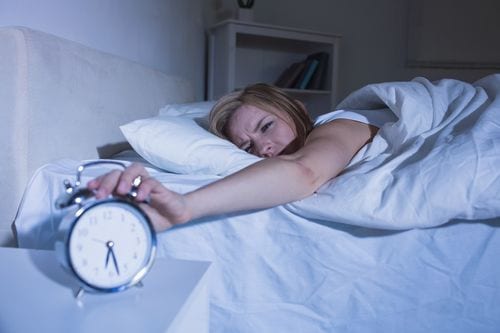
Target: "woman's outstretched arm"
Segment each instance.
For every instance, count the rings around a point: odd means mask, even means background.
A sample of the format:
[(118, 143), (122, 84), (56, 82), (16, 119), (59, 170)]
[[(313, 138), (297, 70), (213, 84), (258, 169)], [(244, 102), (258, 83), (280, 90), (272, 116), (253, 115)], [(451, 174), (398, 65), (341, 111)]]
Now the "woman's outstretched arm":
[(122, 173), (117, 171), (98, 178), (88, 184), (89, 188), (97, 190), (97, 197), (102, 198), (115, 191), (122, 196), (130, 191), (132, 180), (138, 175), (144, 176), (144, 180), (139, 188), (137, 200), (150, 199), (151, 207), (143, 206), (158, 231), (164, 230), (175, 224), (184, 223), (200, 217), (253, 209), (259, 209), (272, 207), (304, 198), (310, 195), (326, 182), (339, 174), (363, 145), (370, 141), (378, 128), (351, 120), (338, 119), (314, 129), (301, 149), (292, 154), (265, 159), (227, 177), (184, 195), (170, 191), (148, 175), (142, 166), (135, 164)]
[(309, 136), (304, 147), (294, 154), (265, 159), (219, 181), (186, 195), (187, 200), (197, 206), (192, 212), (194, 218), (234, 211), (271, 207), (304, 198), (310, 195), (322, 185), (342, 171), (359, 149), (371, 139), (372, 131), (368, 125), (348, 120), (337, 120), (316, 128)]

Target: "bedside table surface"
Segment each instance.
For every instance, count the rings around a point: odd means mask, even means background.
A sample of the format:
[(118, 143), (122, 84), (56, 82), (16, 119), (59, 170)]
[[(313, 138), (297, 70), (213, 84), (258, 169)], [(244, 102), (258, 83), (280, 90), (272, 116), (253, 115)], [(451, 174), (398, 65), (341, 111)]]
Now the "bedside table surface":
[(116, 294), (97, 294), (85, 293), (78, 301), (73, 294), (78, 288), (74, 279), (59, 265), (54, 251), (7, 248), (0, 248), (0, 332), (150, 332), (171, 332), (180, 327), (188, 327), (181, 321), (189, 321), (195, 323), (195, 327), (208, 329), (208, 282), (207, 273), (210, 263), (160, 258), (156, 259), (150, 271), (143, 280), (144, 287), (134, 287)]

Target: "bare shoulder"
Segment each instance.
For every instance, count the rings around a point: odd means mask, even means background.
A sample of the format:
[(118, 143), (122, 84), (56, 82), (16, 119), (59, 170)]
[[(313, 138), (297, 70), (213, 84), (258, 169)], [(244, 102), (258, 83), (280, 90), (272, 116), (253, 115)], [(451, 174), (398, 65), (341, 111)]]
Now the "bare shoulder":
[(307, 141), (309, 141), (324, 137), (328, 137), (342, 140), (342, 141), (346, 140), (351, 141), (354, 139), (356, 141), (360, 141), (365, 143), (372, 139), (378, 130), (378, 127), (352, 120), (346, 119), (337, 119), (321, 125), (313, 129), (309, 136)]
[(323, 183), (328, 180), (336, 176), (343, 170), (358, 151), (371, 140), (378, 130), (378, 128), (367, 124), (351, 120), (343, 119), (337, 119), (317, 127), (309, 134), (305, 144), (300, 150), (293, 154), (281, 158), (294, 161), (305, 167), (318, 177), (319, 183)]
[(366, 144), (371, 141), (374, 136), (377, 132), (378, 128), (368, 124), (346, 119), (337, 119), (317, 127), (310, 133), (303, 148), (306, 151), (311, 150), (321, 150), (325, 152), (332, 150), (336, 151), (341, 150), (352, 157), (358, 151)]

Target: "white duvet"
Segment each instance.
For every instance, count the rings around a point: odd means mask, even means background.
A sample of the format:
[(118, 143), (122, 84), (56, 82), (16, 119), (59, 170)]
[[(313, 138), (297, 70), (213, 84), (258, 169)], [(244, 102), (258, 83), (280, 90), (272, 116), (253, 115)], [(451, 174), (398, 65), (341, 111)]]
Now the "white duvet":
[(401, 229), (436, 226), (453, 219), (488, 219), (500, 216), (500, 75), (491, 75), (471, 85), (457, 80), (443, 80), (433, 83), (420, 77), (410, 82), (387, 83), (370, 85), (352, 94), (340, 104), (339, 108), (357, 110), (376, 109), (386, 105), (400, 118), (398, 122), (385, 125), (372, 142), (359, 153), (344, 174), (327, 184), (311, 197), (286, 206), (293, 212), (304, 217), (386, 229)]
[[(495, 98), (499, 83), (498, 76), (485, 79), (477, 87), (454, 81), (444, 81), (436, 85), (422, 79), (407, 83), (372, 85), (347, 98), (346, 103), (353, 108), (385, 103), (402, 119), (398, 123), (384, 127), (371, 145), (361, 152), (342, 176), (326, 185), (313, 197), (291, 204), (261, 211), (227, 215), (204, 219), (158, 234), (159, 256), (211, 261), (210, 298), (210, 332), (497, 332), (500, 325), (500, 221), (498, 212), (499, 102)], [(16, 220), (20, 247), (51, 248), (61, 212), (54, 209), (54, 200), (63, 190), (62, 181), (66, 178), (73, 179), (80, 161), (65, 160), (43, 167), (35, 175), (28, 186)], [(202, 176), (168, 174), (151, 169), (151, 174), (173, 190), (186, 192), (216, 179)], [(103, 166), (88, 170), (84, 181), (107, 170)], [(444, 223), (459, 217), (478, 219), (491, 218), (487, 221)], [(404, 229), (432, 225), (439, 227), (393, 231), (376, 228)]]

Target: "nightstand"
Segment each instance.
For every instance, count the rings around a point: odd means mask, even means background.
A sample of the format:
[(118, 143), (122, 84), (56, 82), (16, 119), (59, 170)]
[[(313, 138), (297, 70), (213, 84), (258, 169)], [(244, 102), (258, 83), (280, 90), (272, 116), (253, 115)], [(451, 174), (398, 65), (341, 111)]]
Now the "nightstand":
[(135, 332), (209, 332), (208, 270), (211, 263), (160, 258), (156, 259), (151, 270), (143, 280), (143, 287), (134, 287), (121, 293), (101, 295), (86, 293), (79, 299), (74, 298), (75, 283), (71, 276), (62, 269), (58, 262), (54, 251), (7, 248), (0, 248), (0, 332), (7, 332)]

